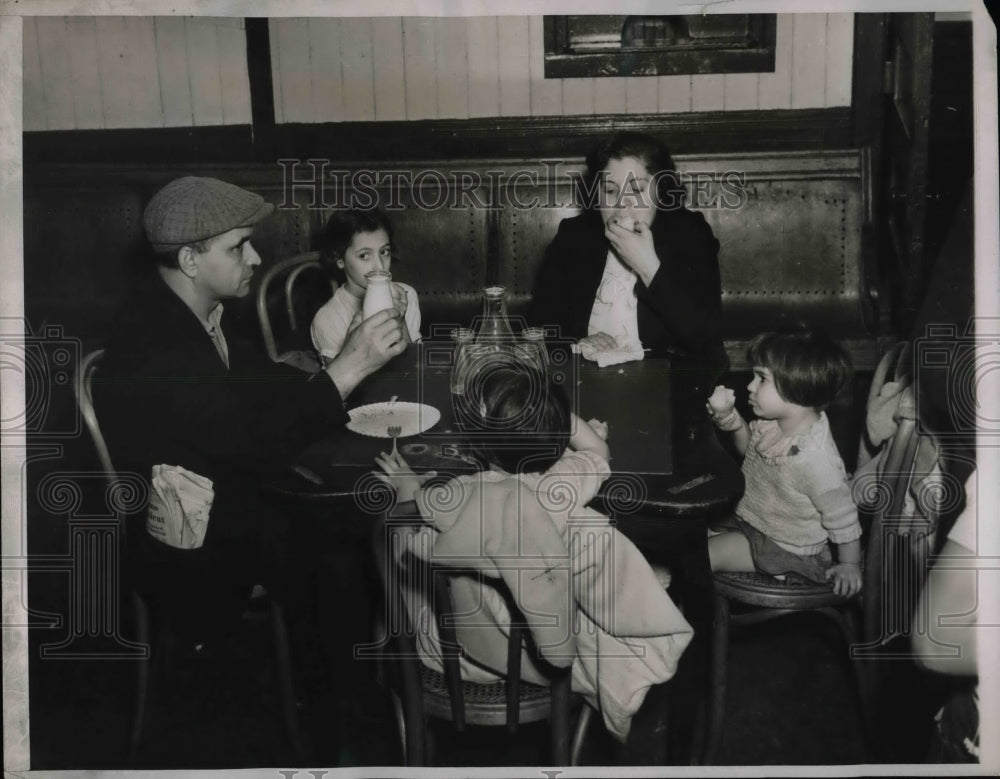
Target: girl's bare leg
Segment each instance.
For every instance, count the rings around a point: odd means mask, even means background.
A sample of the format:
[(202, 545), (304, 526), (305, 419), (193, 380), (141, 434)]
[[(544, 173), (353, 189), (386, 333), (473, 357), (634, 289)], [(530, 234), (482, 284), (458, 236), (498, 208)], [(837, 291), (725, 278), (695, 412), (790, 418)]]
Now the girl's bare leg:
[(735, 531), (712, 536), (708, 540), (708, 549), (712, 571), (747, 572), (755, 571), (748, 541), (742, 533)]

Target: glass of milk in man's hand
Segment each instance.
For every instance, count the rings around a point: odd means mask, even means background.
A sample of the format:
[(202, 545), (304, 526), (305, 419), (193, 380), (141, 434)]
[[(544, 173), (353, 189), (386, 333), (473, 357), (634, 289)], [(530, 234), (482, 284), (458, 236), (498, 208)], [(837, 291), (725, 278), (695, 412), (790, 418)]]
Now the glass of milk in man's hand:
[(365, 274), (367, 284), (362, 311), (362, 318), (367, 319), (382, 310), (394, 308), (394, 302), (391, 289), (391, 273), (383, 270), (374, 270)]

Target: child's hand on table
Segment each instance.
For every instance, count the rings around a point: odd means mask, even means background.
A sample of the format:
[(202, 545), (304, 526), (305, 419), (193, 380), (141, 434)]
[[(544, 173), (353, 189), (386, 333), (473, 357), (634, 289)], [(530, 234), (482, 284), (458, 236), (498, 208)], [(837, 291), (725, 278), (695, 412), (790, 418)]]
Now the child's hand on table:
[(825, 571), (826, 580), (833, 580), (833, 588), (835, 593), (844, 597), (852, 597), (861, 591), (862, 585), (861, 570), (858, 563), (843, 562), (834, 565)]
[(606, 441), (608, 437), (608, 430), (609, 432), (608, 424), (595, 418), (592, 418), (586, 422), (602, 440)]
[(384, 473), (373, 471), (375, 476), (390, 486), (396, 491), (397, 499), (401, 502), (406, 502), (414, 500), (416, 492), (428, 481), (437, 475), (436, 471), (432, 471), (422, 474), (416, 474), (405, 461), (401, 455), (382, 452), (376, 459), (376, 463), (383, 469)]

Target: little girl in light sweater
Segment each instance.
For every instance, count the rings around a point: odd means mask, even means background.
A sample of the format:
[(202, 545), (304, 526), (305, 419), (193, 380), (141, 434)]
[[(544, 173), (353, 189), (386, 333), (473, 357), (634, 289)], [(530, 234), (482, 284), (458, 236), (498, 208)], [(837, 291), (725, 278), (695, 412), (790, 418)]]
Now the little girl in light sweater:
[(835, 444), (824, 409), (845, 385), (852, 374), (849, 359), (841, 346), (824, 335), (804, 328), (758, 334), (747, 351), (755, 376), (748, 386), (750, 406), (758, 418), (747, 424), (736, 409), (734, 391), (718, 386), (706, 407), (718, 429), (732, 433), (735, 447), (745, 457), (742, 467), (746, 488), (733, 517), (723, 523), (709, 540), (709, 554), (713, 571), (757, 571), (773, 575), (796, 574), (818, 583), (831, 582), (835, 592), (848, 598), (861, 590), (860, 549), (861, 530), (842, 459)]

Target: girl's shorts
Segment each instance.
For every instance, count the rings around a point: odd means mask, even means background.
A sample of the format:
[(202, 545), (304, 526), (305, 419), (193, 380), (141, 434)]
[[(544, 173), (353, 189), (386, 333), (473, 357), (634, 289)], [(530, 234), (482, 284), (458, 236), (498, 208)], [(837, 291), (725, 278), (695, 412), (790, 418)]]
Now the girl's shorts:
[(819, 584), (829, 584), (824, 573), (834, 564), (828, 544), (821, 552), (814, 555), (803, 556), (791, 552), (778, 545), (767, 536), (735, 515), (731, 515), (713, 526), (712, 530), (737, 531), (743, 534), (747, 539), (755, 568), (759, 572), (774, 576), (794, 574)]

